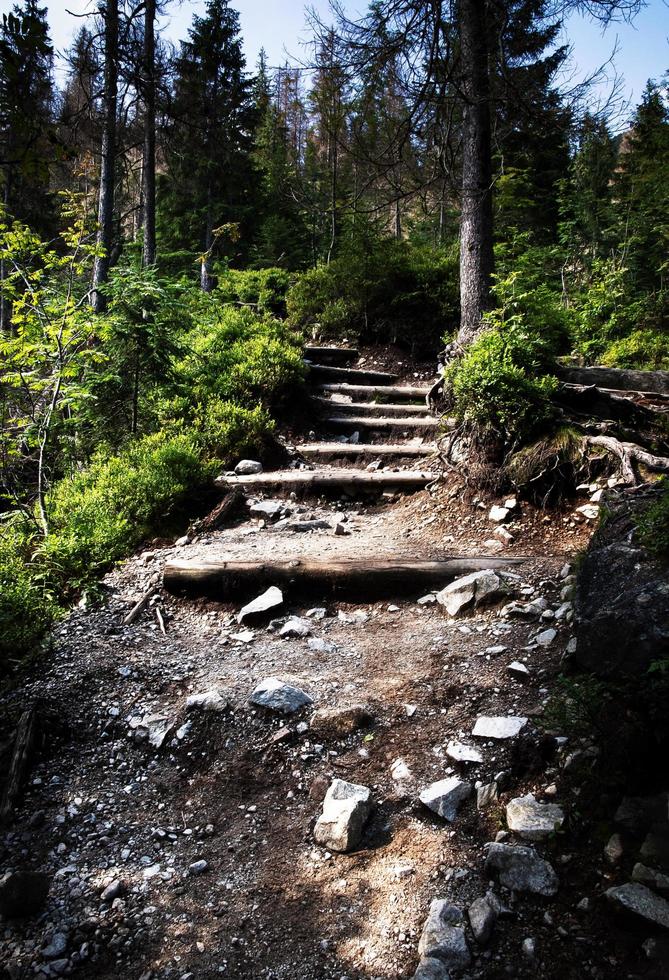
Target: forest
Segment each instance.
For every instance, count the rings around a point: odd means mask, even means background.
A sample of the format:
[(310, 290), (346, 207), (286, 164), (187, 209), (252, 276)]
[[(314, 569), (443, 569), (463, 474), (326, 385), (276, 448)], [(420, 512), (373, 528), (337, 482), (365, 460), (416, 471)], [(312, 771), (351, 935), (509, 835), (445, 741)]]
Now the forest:
[[(549, 3), (529, 0), (485, 8), (490, 70), (483, 82), (466, 69), (463, 33), (437, 2), (373, 4), (361, 24), (342, 22), (337, 30), (315, 23), (310, 65), (269, 69), (262, 51), (257, 66), (246, 66), (237, 12), (224, 0), (213, 0), (175, 48), (164, 43), (156, 26), (160, 3), (106, 3), (80, 25), (68, 54), (65, 82), (57, 88), (45, 6), (26, 0), (3, 16), (0, 41), (0, 151), (3, 203), (0, 279), (2, 331), (2, 483), (3, 658), (28, 650), (54, 613), (103, 568), (122, 557), (205, 479), (216, 462), (263, 443), (285, 396), (302, 378), (300, 338), (315, 335), (371, 342), (387, 339), (433, 355), (454, 339), (469, 346), (453, 377), (454, 413), (500, 433), (506, 444), (527, 442), (551, 416), (552, 362), (560, 355), (623, 368), (669, 369), (667, 250), (669, 235), (669, 115), (661, 79), (650, 80), (624, 131), (611, 132), (605, 111), (588, 111), (587, 91), (565, 90), (561, 73), (569, 49), (556, 45), (561, 19)], [(474, 136), (461, 89), (483, 84), (486, 94)], [(631, 14), (633, 3), (583, 4), (596, 17)], [(466, 232), (469, 263), (460, 286), (459, 246)], [(475, 196), (490, 184), (480, 208)]]
[[(601, 835), (601, 809), (624, 789), (646, 799), (667, 789), (657, 772), (669, 741), (666, 563), (669, 557), (669, 74), (649, 78), (638, 105), (628, 105), (605, 67), (577, 80), (566, 25), (575, 13), (601, 24), (629, 22), (646, 6), (641, 0), (374, 0), (360, 17), (334, 2), (329, 16), (308, 12), (309, 39), (298, 58), (248, 64), (235, 0), (207, 0), (181, 40), (169, 40), (164, 27), (178, 0), (91, 0), (66, 53), (57, 53), (50, 35), (48, 3), (20, 0), (0, 20), (0, 689), (11, 699), (44, 668), (71, 666), (58, 640), (91, 614), (111, 645), (139, 624), (169, 644), (172, 627), (198, 632), (220, 607), (172, 605), (146, 576), (164, 547), (164, 587), (182, 599), (214, 581), (219, 593), (234, 561), (337, 562), (326, 532), (387, 582), (416, 579), (448, 563), (497, 582), (485, 602), (472, 585), (468, 612), (506, 602), (499, 615), (544, 632), (521, 639), (528, 657), (579, 632), (550, 667), (530, 664), (533, 684), (550, 673), (524, 718), (546, 713), (532, 748), (514, 750), (491, 783), (476, 783), (478, 810), (502, 799), (506, 785), (557, 765), (563, 733), (570, 753), (567, 779), (596, 754), (611, 777), (573, 801), (569, 830), (585, 849), (587, 813)], [(535, 974), (534, 941), (519, 934), (516, 967), (429, 952), (424, 930), (416, 979)], [(592, 977), (662, 976), (668, 950), (592, 952)], [(326, 970), (311, 962), (286, 977), (405, 976), (409, 952), (375, 972), (349, 951)], [(226, 519), (246, 507), (262, 521), (247, 530), (310, 532), (245, 552), (244, 535), (218, 538)], [(347, 516), (353, 494), (343, 491), (336, 516), (296, 504), (302, 484), (339, 488), (353, 482), (368, 508)], [(20, 725), (0, 722), (0, 772), (16, 741), (4, 797), (12, 780), (25, 782)], [(312, 608), (305, 618), (269, 622), (269, 633), (305, 639), (326, 609)], [(129, 723), (158, 750), (189, 736), (191, 721), (156, 736), (144, 717)], [(241, 655), (257, 636), (227, 609), (223, 643)], [(389, 521), (391, 530), (358, 553), (350, 527), (362, 519)], [(96, 938), (101, 977), (121, 976), (122, 944)], [(253, 727), (248, 740), (270, 754), (305, 731), (278, 729), (268, 744)], [(488, 662), (507, 650), (505, 629), (486, 619)], [(231, 977), (256, 974), (244, 943), (233, 942)], [(219, 565), (208, 571), (202, 550), (189, 572), (182, 550), (214, 542)], [(563, 952), (537, 974), (552, 978), (581, 976)], [(109, 893), (109, 921), (115, 930), (126, 883), (112, 894), (111, 858), (102, 895)], [(435, 589), (420, 601), (456, 618), (460, 602)], [(338, 454), (367, 468), (315, 470), (309, 460)], [(667, 874), (618, 886), (667, 894)], [(349, 747), (358, 765), (378, 744), (376, 730)], [(644, 916), (666, 943), (669, 903)], [(92, 953), (43, 954), (71, 973)], [(130, 589), (130, 612), (112, 621), (114, 589)], [(263, 497), (282, 467), (289, 499)], [(495, 849), (509, 839), (491, 816), (484, 828)], [(553, 858), (564, 841), (558, 812), (547, 846)], [(183, 975), (157, 958), (144, 978)], [(395, 560), (432, 562), (429, 569), (387, 569)], [(244, 786), (253, 764), (243, 760), (230, 785)], [(194, 760), (183, 765), (196, 789), (205, 777)], [(390, 555), (396, 520), (409, 544)], [(515, 661), (505, 671), (526, 684), (529, 669)], [(607, 884), (625, 855), (596, 872)], [(309, 656), (323, 657), (328, 642), (309, 640)], [(400, 501), (402, 480), (424, 493)], [(198, 841), (218, 822), (211, 815), (197, 828)], [(223, 968), (197, 969), (183, 977), (219, 975)], [(310, 444), (327, 421), (329, 442)], [(337, 623), (365, 623), (340, 609)], [(442, 698), (442, 676), (428, 690)]]

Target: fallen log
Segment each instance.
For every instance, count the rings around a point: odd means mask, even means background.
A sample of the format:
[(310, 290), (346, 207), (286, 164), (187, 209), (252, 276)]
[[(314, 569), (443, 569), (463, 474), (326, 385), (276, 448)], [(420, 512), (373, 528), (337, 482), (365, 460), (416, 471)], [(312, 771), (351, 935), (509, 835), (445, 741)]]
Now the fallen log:
[(241, 512), (245, 499), (242, 491), (236, 488), (226, 495), (212, 511), (196, 525), (198, 532), (208, 532), (213, 531), (222, 527), (234, 516), (236, 512)]
[(290, 560), (261, 562), (182, 560), (169, 562), (164, 568), (163, 583), (168, 592), (176, 595), (203, 596), (222, 599), (252, 596), (272, 585), (299, 593), (316, 592), (369, 598), (434, 591), (458, 576), (485, 569), (501, 569), (520, 564), (525, 558), (467, 557), (433, 561), (401, 559), (371, 560), (346, 559), (332, 560)]
[(22, 787), (27, 775), (36, 735), (38, 714), (36, 703), (22, 713), (18, 723), (11, 762), (0, 805), (0, 822), (5, 822), (11, 819), (20, 795)]
[(356, 469), (343, 469), (319, 470), (287, 470), (242, 476), (218, 476), (215, 481), (217, 487), (227, 489), (238, 487), (253, 489), (279, 486), (285, 489), (298, 488), (310, 490), (318, 490), (326, 488), (340, 489), (353, 487), (358, 489), (376, 491), (391, 487), (402, 488), (420, 488), (437, 479), (438, 473), (423, 471), (369, 472)]
[(598, 418), (618, 421), (627, 426), (637, 429), (652, 429), (658, 426), (658, 416), (663, 414), (661, 409), (657, 410), (634, 401), (623, 393), (610, 389), (603, 389), (593, 385), (587, 386), (571, 384), (561, 384), (553, 398), (559, 405), (576, 411), (584, 415), (591, 415)]
[(595, 385), (599, 388), (653, 392), (663, 394), (669, 394), (669, 371), (650, 371), (608, 368), (600, 366), (586, 367), (565, 367), (558, 368), (558, 377), (565, 382), (586, 386)]

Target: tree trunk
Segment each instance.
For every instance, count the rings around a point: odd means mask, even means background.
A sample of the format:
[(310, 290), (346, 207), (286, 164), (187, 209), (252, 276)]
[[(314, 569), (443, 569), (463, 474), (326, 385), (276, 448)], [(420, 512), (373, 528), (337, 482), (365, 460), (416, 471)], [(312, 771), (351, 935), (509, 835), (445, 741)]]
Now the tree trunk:
[(146, 0), (144, 23), (144, 136), (142, 176), (143, 180), (143, 248), (142, 263), (144, 267), (153, 266), (156, 260), (156, 201), (155, 197), (156, 115), (155, 48), (155, 34), (156, 0)]
[(205, 235), (205, 247), (201, 262), (200, 284), (202, 291), (209, 293), (214, 289), (215, 281), (211, 273), (211, 251), (214, 243), (213, 230), (213, 210), (211, 185), (209, 185), (207, 191), (207, 205)]
[(97, 243), (103, 253), (96, 257), (93, 274), (92, 307), (98, 314), (106, 309), (106, 299), (100, 289), (108, 279), (114, 228), (114, 212), (118, 83), (118, 45), (119, 23), (118, 0), (109, 0), (99, 8), (103, 14), (105, 34), (104, 100), (104, 115), (102, 141)]
[(485, 0), (459, 0), (459, 17), (463, 103), (463, 160), (460, 232), (460, 284), (461, 318), (458, 342), (464, 345), (470, 343), (481, 329), (482, 315), (490, 306), (490, 287), (494, 261), (493, 252), (492, 172), (491, 143), (490, 95), (485, 7)]

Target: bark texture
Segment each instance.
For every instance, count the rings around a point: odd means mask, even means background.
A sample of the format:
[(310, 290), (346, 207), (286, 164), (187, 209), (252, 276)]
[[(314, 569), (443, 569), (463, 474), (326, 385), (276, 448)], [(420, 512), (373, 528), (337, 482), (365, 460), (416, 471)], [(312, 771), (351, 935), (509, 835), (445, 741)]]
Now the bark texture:
[(104, 90), (104, 111), (101, 153), (100, 189), (99, 197), (97, 245), (103, 252), (96, 257), (93, 275), (92, 305), (95, 312), (103, 312), (106, 306), (106, 300), (100, 289), (108, 279), (113, 239), (117, 129), (119, 17), (118, 0), (109, 0), (100, 8), (104, 21), (105, 43)]
[(156, 199), (155, 178), (156, 156), (156, 91), (155, 68), (155, 34), (156, 0), (145, 0), (144, 33), (144, 134), (142, 182), (143, 186), (143, 266), (147, 267), (156, 263)]

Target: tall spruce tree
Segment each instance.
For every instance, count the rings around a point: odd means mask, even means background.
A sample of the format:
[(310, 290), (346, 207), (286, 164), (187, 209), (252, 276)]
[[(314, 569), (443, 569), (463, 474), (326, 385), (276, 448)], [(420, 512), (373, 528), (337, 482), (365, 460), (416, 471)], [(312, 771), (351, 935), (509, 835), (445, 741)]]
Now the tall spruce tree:
[(210, 291), (215, 284), (212, 262), (217, 241), (217, 229), (224, 225), (239, 224), (243, 237), (253, 199), (250, 154), (254, 124), (252, 85), (245, 71), (245, 59), (242, 51), (238, 13), (229, 7), (227, 0), (208, 0), (204, 16), (194, 18), (187, 41), (182, 42), (174, 67), (173, 95), (164, 139), (167, 174), (161, 192), (162, 232), (170, 246), (179, 248), (190, 247), (201, 252), (200, 281), (203, 290)]

